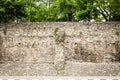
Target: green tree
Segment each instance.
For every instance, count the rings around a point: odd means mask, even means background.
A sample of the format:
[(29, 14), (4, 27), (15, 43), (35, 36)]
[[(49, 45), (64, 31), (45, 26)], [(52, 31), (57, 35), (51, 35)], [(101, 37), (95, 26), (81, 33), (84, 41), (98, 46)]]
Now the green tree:
[(93, 19), (97, 19), (100, 14), (99, 13), (99, 9), (98, 11), (94, 2), (94, 0), (76, 0), (76, 6), (77, 4), (76, 8), (77, 7), (75, 14), (75, 19), (78, 21), (89, 21)]
[(97, 0), (95, 1), (98, 9), (100, 13), (106, 21), (120, 21), (120, 0)]
[(47, 21), (48, 19), (48, 14), (49, 16), (48, 10), (49, 12), (48, 6), (49, 6), (51, 2), (49, 4), (47, 0), (25, 0), (24, 3), (26, 3), (26, 15), (27, 13), (26, 21), (32, 22), (36, 22)]
[(55, 11), (54, 10), (55, 14), (56, 15), (58, 16), (56, 16), (59, 22), (60, 21), (74, 21), (74, 13), (76, 8), (75, 1), (76, 0), (54, 0), (56, 1), (52, 1), (54, 2), (52, 6), (52, 7)]
[(36, 7), (37, 5), (36, 4), (37, 0), (20, 0), (23, 1), (24, 5), (25, 3), (26, 11), (25, 9), (27, 16), (25, 21), (33, 22), (34, 21), (33, 17), (35, 16), (36, 12)]
[(110, 13), (112, 17), (110, 20), (111, 21), (120, 21), (120, 0), (111, 0), (110, 3), (110, 7), (109, 5), (110, 11)]
[(1, 17), (0, 22), (4, 22), (4, 23), (13, 21), (17, 20), (18, 22), (18, 19), (21, 19), (26, 16), (25, 13), (25, 7), (23, 3), (21, 1), (17, 0), (0, 0), (0, 19)]
[(97, 19), (99, 18), (98, 16), (100, 15), (99, 11), (96, 7), (96, 5), (94, 5), (94, 0), (57, 0), (53, 1), (53, 4), (51, 8), (52, 8), (53, 11), (54, 9), (54, 13), (51, 14), (53, 14), (55, 13), (54, 17), (55, 16), (57, 20), (58, 21), (89, 21), (93, 19)]
[(90, 20), (99, 21), (103, 21), (101, 20), (110, 21), (120, 21), (120, 0), (0, 0), (0, 15), (1, 19), (0, 22), (11, 22), (17, 20), (23, 21), (36, 22), (40, 22), (47, 21), (45, 22), (62, 21), (92, 21)]

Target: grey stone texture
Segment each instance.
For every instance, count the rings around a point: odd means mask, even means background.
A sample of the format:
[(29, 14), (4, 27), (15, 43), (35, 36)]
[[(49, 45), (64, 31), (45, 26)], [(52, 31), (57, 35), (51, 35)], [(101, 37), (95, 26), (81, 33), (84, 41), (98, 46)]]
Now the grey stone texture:
[[(103, 22), (95, 23), (91, 23), (67, 22), (42, 22), (40, 23), (16, 23), (4, 24), (0, 24), (0, 76), (53, 76), (104, 76), (119, 76), (120, 74), (120, 23), (118, 22), (109, 22), (101, 23)], [(58, 34), (56, 36), (54, 33), (57, 26), (58, 30)]]

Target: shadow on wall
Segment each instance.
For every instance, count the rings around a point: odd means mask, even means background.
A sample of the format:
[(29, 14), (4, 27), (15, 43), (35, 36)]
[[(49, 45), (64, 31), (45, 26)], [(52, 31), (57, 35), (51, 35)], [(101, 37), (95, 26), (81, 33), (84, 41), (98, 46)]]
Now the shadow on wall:
[(119, 41), (115, 41), (115, 43), (112, 43), (108, 44), (107, 51), (108, 49), (108, 53), (106, 53), (107, 56), (99, 54), (95, 54), (95, 53), (86, 49), (81, 45), (83, 44), (78, 43), (74, 50), (74, 54), (73, 58), (74, 60), (78, 60), (82, 62), (99, 62), (97, 63), (102, 62), (120, 62), (120, 42)]
[(116, 45), (115, 43), (116, 47), (115, 45), (117, 53), (116, 58), (120, 63), (120, 42), (118, 41), (116, 41)]
[(0, 61), (2, 61), (3, 57), (2, 58), (3, 48), (2, 47), (3, 41), (2, 37), (0, 35)]
[(108, 52), (112, 57), (113, 55), (112, 60), (113, 61), (120, 62), (120, 41), (116, 41), (113, 43), (108, 44)]
[(100, 55), (98, 55), (94, 53), (93, 52), (86, 49), (81, 45), (83, 44), (78, 43), (74, 50), (75, 52), (73, 58), (73, 59), (78, 60), (80, 60), (82, 62), (102, 62), (102, 56)]

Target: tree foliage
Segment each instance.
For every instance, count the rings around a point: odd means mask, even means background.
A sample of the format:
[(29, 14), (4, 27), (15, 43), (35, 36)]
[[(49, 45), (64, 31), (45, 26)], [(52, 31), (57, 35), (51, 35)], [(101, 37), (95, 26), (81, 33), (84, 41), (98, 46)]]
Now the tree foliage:
[(120, 21), (120, 0), (0, 0), (0, 22), (9, 22), (14, 21), (20, 19), (20, 21), (38, 22), (49, 21), (49, 22), (54, 21), (92, 21), (90, 20), (99, 21), (103, 21), (101, 20), (110, 21)]
[(120, 0), (96, 0), (97, 6), (98, 10), (99, 8), (100, 13), (106, 21), (120, 21)]
[(10, 22), (16, 20), (21, 19), (23, 19), (21, 18), (26, 16), (25, 13), (25, 6), (21, 1), (17, 0), (0, 0), (0, 22)]

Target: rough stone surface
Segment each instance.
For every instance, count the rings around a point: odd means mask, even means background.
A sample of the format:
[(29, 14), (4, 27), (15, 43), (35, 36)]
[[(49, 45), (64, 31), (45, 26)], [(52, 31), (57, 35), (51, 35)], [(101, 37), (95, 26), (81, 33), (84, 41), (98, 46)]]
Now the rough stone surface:
[(65, 62), (65, 58), (64, 54), (65, 50), (64, 52), (64, 46), (63, 45), (65, 44), (56, 44), (55, 49), (55, 53), (56, 53), (54, 61), (54, 65), (57, 70), (62, 70), (64, 68)]
[(84, 63), (75, 62), (71, 61), (73, 62), (68, 61), (67, 63), (66, 61), (66, 65), (64, 75), (77, 76), (120, 76), (120, 63), (86, 63), (82, 62)]
[(113, 64), (109, 63), (84, 63), (83, 61), (83, 63), (71, 61), (67, 61), (64, 69), (62, 70), (56, 70), (53, 63), (25, 63), (21, 62), (23, 63), (18, 62), (14, 63), (9, 62), (7, 63), (1, 63), (0, 66), (0, 76), (120, 76), (120, 63), (111, 63)]
[(18, 62), (14, 63), (12, 62), (13, 63), (9, 62), (8, 62), (6, 63), (0, 64), (0, 76), (56, 76), (57, 74), (57, 72), (54, 67), (53, 63), (27, 63), (29, 62), (26, 63), (21, 62), (23, 63)]
[[(120, 75), (120, 64), (119, 66), (120, 58), (120, 23), (116, 22), (96, 23), (81, 23), (71, 22), (73, 23), (67, 22), (54, 22), (56, 23), (50, 22), (43, 22), (39, 23), (14, 23), (8, 24), (6, 25), (7, 29), (5, 29), (5, 24), (0, 24), (0, 63), (1, 61), (0, 68), (0, 75), (14, 75), (12, 76), (19, 75), (43, 75), (41, 76), (48, 75), (67, 75), (73, 75), (77, 76), (82, 75), (80, 76), (88, 75), (92, 76), (95, 75), (95, 76), (99, 75), (103, 76), (107, 76), (114, 75), (112, 76)], [(58, 42), (56, 42), (56, 38), (54, 33), (56, 26), (59, 30), (58, 37), (57, 37)], [(64, 31), (63, 33), (60, 31)], [(29, 69), (27, 67), (28, 65)]]
[[(50, 62), (54, 61), (55, 53), (54, 47), (55, 45), (54, 31), (57, 26), (61, 31), (65, 31), (66, 36), (64, 42), (64, 46), (66, 53), (65, 51), (65, 56), (67, 60), (70, 60), (75, 58), (75, 60), (79, 60), (80, 58), (81, 53), (80, 52), (81, 49), (84, 49), (83, 54), (84, 57), (91, 55), (90, 59), (88, 60), (84, 60), (82, 61), (103, 62), (105, 61), (110, 62), (119, 61), (120, 57), (119, 55), (120, 53), (120, 35), (118, 34), (120, 31), (120, 23), (115, 22), (111, 23), (75, 23), (61, 22), (58, 22), (54, 23), (23, 23), (15, 24), (17, 23), (8, 24), (7, 26), (6, 35), (4, 35), (4, 24), (0, 24), (1, 25), (0, 30), (0, 39), (1, 55), (0, 53), (1, 58), (0, 60), (3, 61), (12, 61), (29, 62), (33, 61), (40, 62)], [(84, 56), (85, 53), (88, 53), (88, 55)], [(91, 58), (95, 58), (93, 59), (95, 60), (91, 60)], [(78, 46), (79, 48), (76, 47)], [(76, 53), (77, 51), (77, 55)]]

